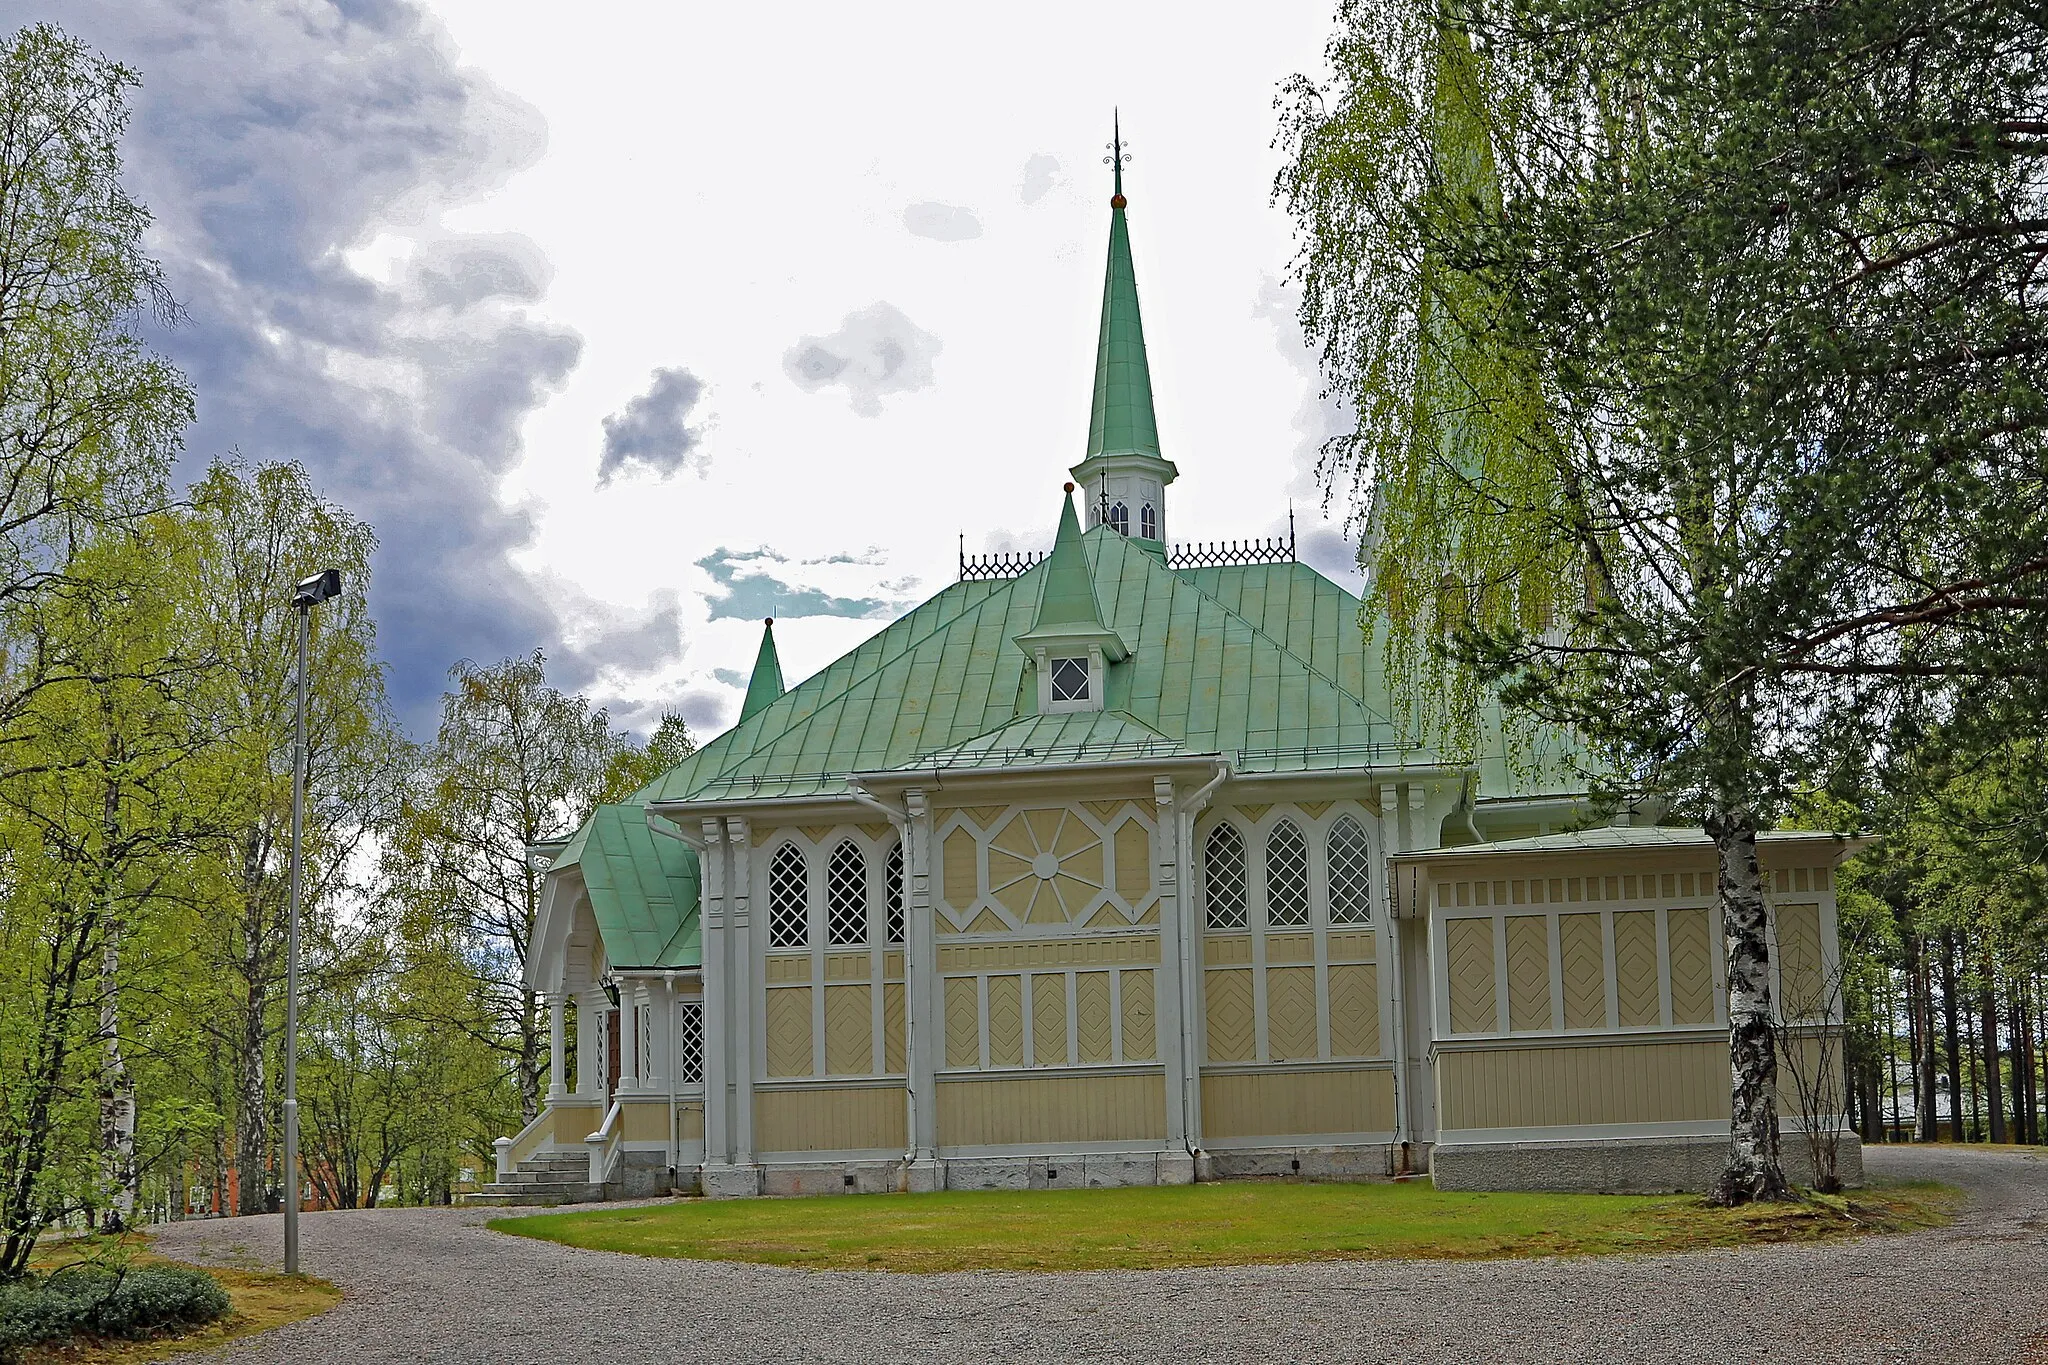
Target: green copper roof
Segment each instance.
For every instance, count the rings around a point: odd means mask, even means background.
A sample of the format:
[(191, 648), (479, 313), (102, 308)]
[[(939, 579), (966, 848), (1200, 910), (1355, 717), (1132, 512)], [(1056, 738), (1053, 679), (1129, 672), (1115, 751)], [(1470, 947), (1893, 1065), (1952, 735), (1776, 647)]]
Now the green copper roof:
[(782, 695), (785, 689), (773, 632), (773, 618), (765, 621), (762, 639), (739, 716), (742, 721), (756, 714)]
[(1086, 456), (1130, 452), (1160, 456), (1152, 393), (1123, 198), (1119, 162), (1117, 168), (1117, 192), (1114, 198)]
[(1180, 744), (1125, 712), (1104, 711), (1029, 716), (912, 762), (904, 768), (1010, 768), (1093, 761), (1136, 760), (1174, 755), (1184, 751)]
[(1121, 659), (1126, 652), (1122, 640), (1106, 626), (1097, 600), (1091, 568), (1072, 501), (1070, 484), (1063, 500), (1054, 547), (1037, 571), (1040, 582), (1037, 610), (1030, 630), (1016, 638), (1020, 646), (1029, 650), (1033, 643), (1057, 639), (1098, 643), (1111, 660)]
[(643, 807), (631, 804), (599, 805), (551, 867), (550, 873), (579, 868), (609, 959), (613, 966), (681, 968), (701, 965), (698, 899), (700, 876), (696, 854), (682, 842), (655, 834), (647, 826)]

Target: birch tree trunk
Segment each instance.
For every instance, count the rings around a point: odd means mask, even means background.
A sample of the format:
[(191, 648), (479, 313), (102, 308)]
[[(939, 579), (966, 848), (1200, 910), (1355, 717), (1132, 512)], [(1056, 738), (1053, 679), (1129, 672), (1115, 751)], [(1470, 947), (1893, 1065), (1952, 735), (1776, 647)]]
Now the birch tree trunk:
[(103, 1217), (103, 1232), (120, 1233), (132, 1224), (137, 1196), (138, 1171), (135, 1159), (135, 1104), (133, 1084), (122, 1053), (119, 996), (121, 943), (118, 925), (110, 917), (104, 937), (98, 996), (99, 1028), (104, 1052), (100, 1072), (99, 1109), (102, 1177), (113, 1202)]
[(1727, 1205), (1785, 1197), (1790, 1190), (1782, 1169), (1776, 1096), (1778, 1071), (1772, 1015), (1766, 906), (1756, 852), (1757, 821), (1753, 811), (1737, 808), (1723, 810), (1705, 822), (1719, 858), (1719, 895), (1727, 966), (1731, 1072), (1731, 1122), (1729, 1158), (1714, 1190), (1715, 1201)]

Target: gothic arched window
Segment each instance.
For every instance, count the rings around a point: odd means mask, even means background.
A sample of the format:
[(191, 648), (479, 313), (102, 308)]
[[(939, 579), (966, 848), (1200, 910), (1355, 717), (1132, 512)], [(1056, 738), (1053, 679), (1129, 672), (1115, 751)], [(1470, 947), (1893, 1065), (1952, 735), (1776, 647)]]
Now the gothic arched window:
[(1308, 846), (1298, 827), (1291, 820), (1283, 819), (1276, 823), (1268, 838), (1265, 852), (1267, 924), (1274, 927), (1306, 927), (1309, 923)]
[(1149, 540), (1158, 540), (1157, 512), (1152, 504), (1146, 503), (1141, 506), (1140, 521), (1140, 537)]
[(864, 946), (868, 939), (866, 868), (865, 857), (858, 845), (848, 838), (842, 841), (831, 854), (827, 869), (828, 941), (833, 946)]
[(807, 894), (807, 865), (802, 851), (795, 844), (784, 844), (771, 858), (769, 881), (769, 947), (774, 948), (794, 948), (806, 946), (808, 935)]
[(1213, 828), (1205, 844), (1204, 870), (1208, 926), (1212, 929), (1226, 930), (1247, 928), (1247, 871), (1243, 838), (1232, 824), (1224, 823)]
[(1129, 535), (1129, 511), (1127, 505), (1121, 500), (1111, 505), (1109, 512), (1109, 524), (1120, 534)]
[(905, 941), (904, 872), (904, 849), (900, 839), (891, 845), (885, 864), (885, 890), (887, 898), (887, 943), (900, 944)]
[(1334, 925), (1364, 924), (1370, 920), (1372, 897), (1369, 854), (1365, 833), (1357, 821), (1347, 814), (1335, 821), (1328, 838), (1328, 877), (1330, 922)]

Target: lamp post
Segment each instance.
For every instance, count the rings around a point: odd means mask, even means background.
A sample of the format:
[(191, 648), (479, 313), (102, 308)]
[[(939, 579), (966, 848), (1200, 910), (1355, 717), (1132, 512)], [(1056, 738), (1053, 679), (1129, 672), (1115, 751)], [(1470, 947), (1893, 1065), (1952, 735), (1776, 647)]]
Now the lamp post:
[(284, 1121), (284, 1269), (289, 1275), (298, 1273), (300, 1192), (297, 1066), (303, 809), (307, 768), (308, 653), (311, 609), (339, 595), (341, 588), (340, 570), (328, 568), (297, 583), (291, 600), (298, 613), (297, 632), (296, 706), (289, 876), (289, 896)]

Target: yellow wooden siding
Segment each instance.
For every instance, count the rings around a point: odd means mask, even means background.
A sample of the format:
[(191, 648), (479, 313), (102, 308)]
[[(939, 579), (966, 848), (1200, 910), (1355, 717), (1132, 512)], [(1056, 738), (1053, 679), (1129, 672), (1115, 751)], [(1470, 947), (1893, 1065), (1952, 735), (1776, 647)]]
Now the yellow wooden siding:
[(767, 990), (765, 1035), (767, 1071), (770, 1076), (804, 1076), (813, 1074), (811, 987), (783, 987)]
[(1660, 995), (1655, 915), (1652, 911), (1616, 912), (1613, 917), (1617, 1008), (1619, 1025), (1625, 1028), (1658, 1026), (1661, 1022)]
[(1371, 932), (1333, 932), (1327, 935), (1327, 958), (1332, 961), (1372, 961), (1376, 959), (1377, 936)]
[(1726, 1120), (1729, 1110), (1728, 1051), (1723, 1040), (1660, 1043), (1442, 1050), (1437, 1062), (1442, 1128), (1455, 1130), (1597, 1124)]
[(883, 986), (885, 1071), (899, 1074), (905, 1071), (906, 1002), (904, 985), (896, 982)]
[(1148, 970), (1126, 970), (1120, 974), (1124, 1060), (1130, 1061), (1148, 1061), (1156, 1059), (1155, 981), (1153, 972)]
[(812, 960), (808, 952), (800, 955), (770, 955), (765, 962), (764, 980), (769, 984), (788, 983), (808, 983), (812, 978)]
[(1672, 1023), (1679, 1026), (1714, 1024), (1716, 1017), (1713, 983), (1712, 954), (1708, 911), (1703, 908), (1681, 908), (1667, 911), (1667, 936), (1670, 966)]
[(1008, 971), (1076, 966), (1152, 965), (1159, 960), (1159, 938), (1149, 935), (1109, 938), (1057, 939), (1025, 943), (953, 944), (937, 950), (938, 968), (941, 973)]
[(1064, 974), (1041, 973), (1031, 977), (1031, 1011), (1033, 1038), (1033, 1060), (1039, 1066), (1061, 1066), (1068, 1062), (1066, 1015), (1066, 978)]
[(1273, 934), (1266, 937), (1266, 959), (1269, 964), (1278, 965), (1314, 962), (1314, 938), (1312, 934)]
[(1394, 1127), (1394, 1084), (1391, 1070), (1317, 1070), (1286, 1073), (1235, 1073), (1203, 1076), (1201, 1083), (1203, 1125), (1206, 1136), (1219, 1139), (1387, 1132)]
[(1253, 1008), (1252, 972), (1244, 969), (1210, 969), (1205, 974), (1205, 1012), (1208, 1060), (1219, 1063), (1251, 1061), (1255, 1056), (1255, 1022)]
[(1023, 1027), (1022, 978), (1014, 975), (989, 977), (987, 981), (987, 1006), (988, 1064), (993, 1067), (1021, 1066), (1023, 1062)]
[(825, 1060), (827, 1073), (837, 1075), (869, 1075), (873, 1070), (873, 1036), (872, 991), (868, 984), (826, 987), (825, 992)]
[(1445, 922), (1452, 1032), (1462, 1034), (1490, 1032), (1497, 1028), (1497, 1016), (1494, 953), (1494, 921), (1490, 918), (1456, 918)]
[(1207, 936), (1204, 941), (1205, 963), (1212, 966), (1229, 965), (1248, 965), (1253, 961), (1250, 935), (1212, 935)]
[(1142, 1075), (1076, 1075), (993, 1079), (942, 1079), (937, 1083), (938, 1137), (942, 1146), (971, 1146), (1163, 1140), (1165, 1136), (1165, 1089), (1163, 1077), (1155, 1073)]
[(1273, 1061), (1313, 1059), (1319, 1056), (1315, 972), (1313, 967), (1270, 968), (1266, 974), (1268, 1054)]
[(866, 952), (853, 953), (831, 953), (824, 956), (824, 973), (826, 981), (857, 981), (869, 979), (872, 974), (872, 957)]
[(627, 1102), (622, 1104), (622, 1138), (627, 1141), (637, 1142), (666, 1141), (668, 1136), (668, 1108), (665, 1099), (658, 1103)]
[(980, 1060), (979, 1026), (980, 1012), (977, 981), (971, 978), (950, 978), (944, 982), (944, 1004), (947, 1065), (953, 1067), (978, 1067)]
[(1128, 820), (1114, 831), (1115, 851), (1115, 885), (1117, 893), (1128, 905), (1136, 906), (1151, 890), (1152, 862), (1149, 831), (1136, 820)]
[(1811, 1019), (1825, 1015), (1828, 1004), (1823, 964), (1819, 906), (1813, 903), (1774, 906), (1780, 962), (1781, 1010), (1785, 1018)]
[(1331, 1048), (1333, 1056), (1374, 1056), (1380, 1053), (1380, 1019), (1375, 965), (1367, 964), (1335, 964), (1329, 968), (1329, 992)]
[(754, 1144), (760, 1153), (885, 1150), (900, 1154), (908, 1145), (905, 1090), (894, 1085), (829, 1089), (765, 1089), (754, 1091)]
[(1547, 916), (1508, 916), (1506, 923), (1510, 1029), (1514, 1031), (1549, 1031), (1552, 1027), (1549, 927)]
[(1105, 1063), (1113, 1060), (1113, 1021), (1111, 1013), (1110, 973), (1097, 971), (1076, 973), (1076, 1040), (1080, 1063)]
[(1597, 1029), (1607, 1027), (1605, 954), (1602, 939), (1601, 917), (1596, 913), (1571, 913), (1558, 916), (1564, 996), (1565, 1027), (1569, 1029)]
[(941, 874), (942, 896), (946, 904), (963, 913), (974, 904), (979, 892), (978, 853), (974, 836), (965, 829), (955, 829), (944, 838), (942, 845)]
[(704, 1134), (704, 1121), (703, 1106), (701, 1102), (679, 1103), (677, 1110), (677, 1128), (679, 1141), (702, 1141)]

